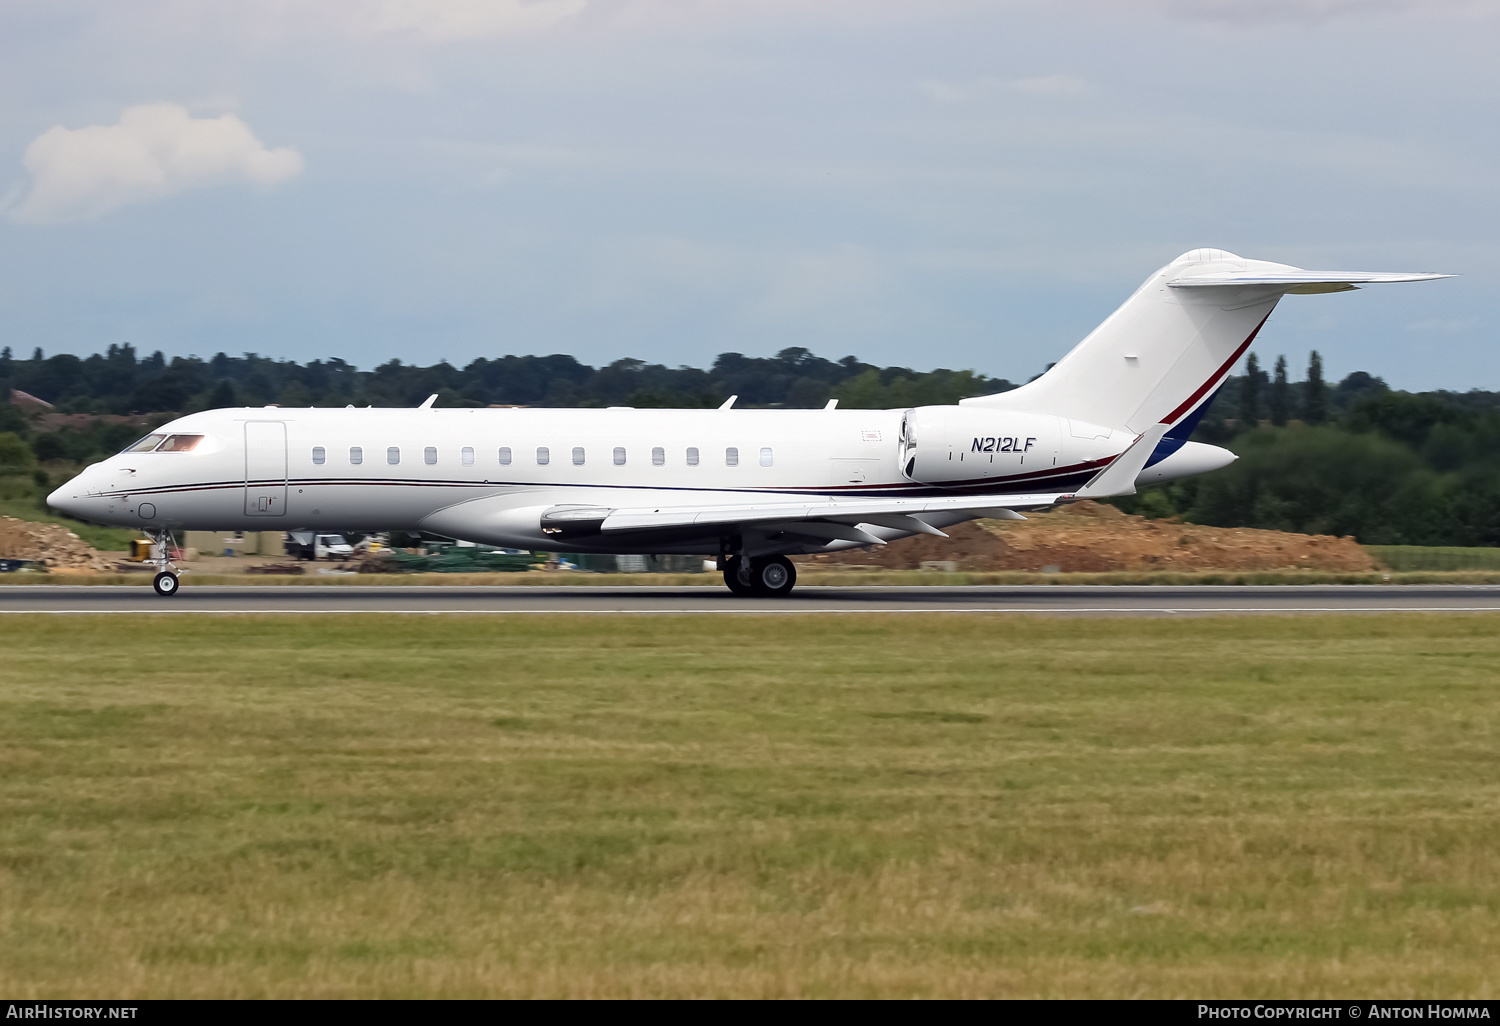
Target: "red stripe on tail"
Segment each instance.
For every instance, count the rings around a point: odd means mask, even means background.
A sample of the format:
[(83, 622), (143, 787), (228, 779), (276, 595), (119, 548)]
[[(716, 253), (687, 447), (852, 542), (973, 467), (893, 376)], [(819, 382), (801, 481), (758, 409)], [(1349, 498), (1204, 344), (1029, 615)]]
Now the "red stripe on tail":
[(1269, 312), (1220, 369), (1203, 384), (1186, 400), (1159, 423), (1173, 424), (1193, 408), (1215, 383), (1223, 378), (1254, 340), (1270, 316)]

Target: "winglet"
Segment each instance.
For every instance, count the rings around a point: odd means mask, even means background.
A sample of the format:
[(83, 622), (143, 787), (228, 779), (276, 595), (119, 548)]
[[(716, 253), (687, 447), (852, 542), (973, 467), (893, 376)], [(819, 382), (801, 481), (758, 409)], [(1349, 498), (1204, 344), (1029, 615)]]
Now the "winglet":
[(429, 409), (433, 408), (433, 405), (438, 397), (439, 393), (433, 393), (417, 408), (422, 409)]
[(1139, 436), (1135, 442), (1076, 493), (1076, 498), (1096, 498), (1120, 495), (1128, 495), (1136, 493), (1135, 482), (1160, 440), (1170, 428), (1168, 424), (1158, 423)]

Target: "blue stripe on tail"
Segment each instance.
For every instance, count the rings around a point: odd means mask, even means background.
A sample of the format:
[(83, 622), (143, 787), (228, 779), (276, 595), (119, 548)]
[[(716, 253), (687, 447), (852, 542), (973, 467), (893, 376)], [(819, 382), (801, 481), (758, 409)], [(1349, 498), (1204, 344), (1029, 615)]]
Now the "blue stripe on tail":
[(1222, 390), (1222, 386), (1192, 412), (1170, 428), (1158, 444), (1146, 464), (1148, 468), (1160, 462), (1179, 450), (1188, 440), (1205, 414)]

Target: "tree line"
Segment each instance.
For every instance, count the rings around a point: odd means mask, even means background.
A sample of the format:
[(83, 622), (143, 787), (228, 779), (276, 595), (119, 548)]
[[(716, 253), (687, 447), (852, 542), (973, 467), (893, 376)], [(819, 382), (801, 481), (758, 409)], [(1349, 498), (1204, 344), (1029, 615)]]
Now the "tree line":
[(1245, 373), (1226, 380), (1192, 438), (1228, 447), (1241, 458), (1221, 471), (1155, 486), (1118, 502), (1129, 511), (1224, 527), (1245, 527), (1352, 536), (1364, 544), (1500, 546), (1500, 393), (1481, 390), (1414, 393), (1391, 389), (1382, 379), (1360, 371), (1331, 386), (1323, 380), (1320, 354), (1313, 352), (1303, 381), (1289, 381), (1285, 357), (1279, 357), (1268, 375), (1253, 354), (1246, 360)]
[(46, 357), (39, 348), (26, 360), (15, 358), (9, 346), (0, 351), (0, 388), (21, 390), (54, 405), (59, 411), (104, 414), (185, 412), (233, 406), (412, 406), (438, 392), (441, 406), (475, 407), (496, 406), (701, 408), (718, 406), (728, 395), (739, 395), (741, 406), (817, 408), (836, 396), (845, 407), (880, 408), (956, 402), (960, 397), (1004, 391), (1014, 384), (965, 370), (916, 371), (903, 367), (877, 367), (850, 356), (833, 362), (801, 348), (786, 348), (773, 357), (757, 358), (731, 352), (720, 354), (709, 368), (673, 367), (626, 358), (596, 369), (568, 355), (514, 356), (475, 360), (460, 369), (444, 361), (424, 367), (393, 360), (366, 371), (337, 358), (300, 363), (256, 355), (166, 358), (159, 351), (143, 358), (127, 343), (84, 358), (65, 353)]
[[(1380, 378), (1359, 371), (1328, 384), (1315, 351), (1300, 379), (1293, 381), (1284, 355), (1267, 372), (1252, 353), (1242, 374), (1228, 377), (1197, 425), (1193, 438), (1229, 447), (1241, 458), (1225, 470), (1156, 487), (1118, 501), (1127, 510), (1209, 524), (1349, 535), (1371, 544), (1500, 545), (1500, 393), (1477, 390), (1413, 393), (1392, 389)], [(323, 406), (410, 406), (437, 392), (440, 405), (712, 407), (736, 393), (744, 406), (815, 408), (836, 397), (845, 408), (887, 408), (946, 403), (1016, 387), (1014, 383), (967, 370), (918, 372), (906, 367), (879, 367), (849, 357), (833, 362), (796, 347), (765, 358), (723, 353), (707, 369), (663, 366), (629, 358), (596, 368), (564, 355), (481, 358), (460, 369), (444, 362), (422, 367), (394, 360), (366, 371), (337, 358), (300, 363), (257, 356), (140, 357), (131, 346), (119, 345), (89, 357), (35, 353), (23, 361), (0, 349), (0, 396), (18, 388), (66, 413), (150, 415), (151, 424), (194, 410), (240, 405)], [(54, 431), (13, 404), (0, 404), (0, 475), (35, 477), (39, 485), (123, 448), (141, 428), (102, 420)]]

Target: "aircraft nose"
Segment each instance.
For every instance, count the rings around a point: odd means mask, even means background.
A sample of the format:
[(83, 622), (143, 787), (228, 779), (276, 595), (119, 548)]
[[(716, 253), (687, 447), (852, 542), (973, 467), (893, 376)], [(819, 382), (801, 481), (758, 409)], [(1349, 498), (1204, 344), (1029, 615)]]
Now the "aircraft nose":
[(80, 516), (84, 497), (83, 489), (77, 487), (76, 480), (65, 484), (49, 494), (46, 501), (48, 506), (52, 508), (73, 516)]

